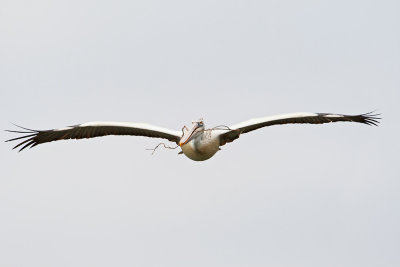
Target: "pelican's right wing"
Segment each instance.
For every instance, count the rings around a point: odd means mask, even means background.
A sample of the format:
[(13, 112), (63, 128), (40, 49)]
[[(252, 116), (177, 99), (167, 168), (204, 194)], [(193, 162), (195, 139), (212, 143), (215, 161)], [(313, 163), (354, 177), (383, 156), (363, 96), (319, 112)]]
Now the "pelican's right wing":
[(317, 113), (303, 112), (299, 113), (295, 113), (265, 117), (261, 118), (253, 119), (228, 127), (231, 129), (220, 136), (220, 142), (222, 146), (227, 142), (231, 142), (239, 137), (240, 133), (246, 133), (263, 127), (275, 125), (288, 124), (319, 124), (342, 121), (363, 123), (369, 125), (377, 125), (380, 119), (378, 114), (368, 113), (357, 115), (347, 115), (327, 113)]
[(60, 140), (71, 139), (80, 139), (111, 135), (124, 135), (143, 136), (157, 138), (163, 138), (178, 144), (182, 134), (181, 132), (172, 130), (148, 124), (142, 123), (112, 122), (91, 122), (59, 129), (45, 130), (33, 130), (21, 127), (24, 131), (6, 130), (9, 132), (24, 134), (26, 135), (22, 136), (5, 141), (7, 142), (22, 139), (22, 142), (18, 143), (13, 149), (22, 146), (20, 151), (28, 147), (31, 148), (39, 144)]

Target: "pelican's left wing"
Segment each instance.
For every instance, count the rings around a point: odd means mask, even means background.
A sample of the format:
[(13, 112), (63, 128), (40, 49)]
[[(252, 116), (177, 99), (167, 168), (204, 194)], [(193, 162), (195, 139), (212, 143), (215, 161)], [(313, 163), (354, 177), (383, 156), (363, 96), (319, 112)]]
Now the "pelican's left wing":
[(364, 124), (377, 126), (379, 118), (379, 114), (373, 114), (372, 112), (358, 115), (347, 115), (327, 113), (315, 113), (303, 112), (299, 113), (293, 113), (289, 114), (272, 116), (254, 119), (249, 120), (229, 127), (230, 130), (220, 135), (220, 142), (223, 146), (226, 142), (231, 142), (239, 137), (240, 133), (246, 133), (263, 127), (275, 125), (286, 124), (320, 124), (334, 122), (338, 122), (342, 121), (363, 123)]
[(32, 130), (18, 126), (26, 131), (22, 131), (6, 130), (6, 131), (15, 133), (26, 134), (22, 136), (8, 140), (6, 142), (23, 139), (23, 140), (12, 149), (22, 146), (20, 151), (28, 147), (31, 148), (39, 144), (60, 140), (71, 139), (80, 139), (111, 135), (124, 135), (143, 136), (157, 138), (163, 138), (178, 144), (181, 137), (181, 132), (172, 130), (148, 124), (142, 123), (112, 122), (91, 122), (59, 129), (45, 130)]

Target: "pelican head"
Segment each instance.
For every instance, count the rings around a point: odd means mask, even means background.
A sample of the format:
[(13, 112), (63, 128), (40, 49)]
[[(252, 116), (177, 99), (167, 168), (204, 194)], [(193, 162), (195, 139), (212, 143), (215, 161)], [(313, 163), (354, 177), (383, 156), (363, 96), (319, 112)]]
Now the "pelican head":
[(184, 133), (179, 143), (179, 146), (181, 146), (189, 142), (190, 141), (194, 138), (202, 134), (205, 128), (205, 126), (203, 120), (204, 119), (200, 119), (196, 121), (192, 121), (192, 128), (190, 129), (185, 132)]

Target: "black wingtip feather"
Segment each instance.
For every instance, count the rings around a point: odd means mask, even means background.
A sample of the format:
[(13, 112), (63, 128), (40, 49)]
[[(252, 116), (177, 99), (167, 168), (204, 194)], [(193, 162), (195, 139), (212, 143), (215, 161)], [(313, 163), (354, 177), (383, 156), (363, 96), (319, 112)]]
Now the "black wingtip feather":
[(373, 112), (370, 112), (359, 115), (360, 118), (361, 116), (361, 122), (368, 125), (372, 126), (379, 126), (377, 125), (381, 122), (379, 120), (383, 119), (380, 116), (382, 115), (379, 113), (375, 113), (375, 111), (371, 111)]
[(10, 122), (12, 124), (17, 127), (27, 131), (9, 130), (5, 130), (5, 131), (13, 133), (23, 134), (25, 135), (14, 138), (10, 139), (4, 141), (6, 142), (10, 142), (22, 139), (26, 139), (24, 140), (23, 140), (11, 149), (15, 149), (23, 145), (25, 145), (18, 151), (21, 151), (27, 147), (28, 146), (36, 143), (35, 137), (40, 133), (40, 131), (27, 128), (20, 126), (14, 123)]
[(31, 131), (27, 132), (29, 131), (21, 131), (9, 130), (5, 130), (3, 131), (14, 133), (22, 133), (23, 134), (34, 133), (36, 132)]
[(4, 142), (8, 142), (17, 140), (30, 137), (36, 136), (36, 134), (33, 134), (29, 135), (21, 136), (19, 137), (7, 140)]
[[(19, 151), (20, 152), (29, 146), (35, 143), (35, 142), (36, 141), (32, 140), (31, 141), (24, 145)], [(28, 141), (31, 139), (26, 140)]]
[(28, 142), (34, 141), (33, 138), (34, 140), (33, 136), (32, 138), (27, 139), (19, 143), (15, 146), (12, 148), (15, 149), (24, 144)]
[(12, 122), (10, 122), (10, 123), (19, 128), (32, 132), (41, 132), (37, 130), (36, 130), (23, 127)]

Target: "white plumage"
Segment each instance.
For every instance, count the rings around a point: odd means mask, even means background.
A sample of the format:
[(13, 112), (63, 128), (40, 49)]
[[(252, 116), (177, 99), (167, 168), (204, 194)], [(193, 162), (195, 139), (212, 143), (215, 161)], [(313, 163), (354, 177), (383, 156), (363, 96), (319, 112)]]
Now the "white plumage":
[(177, 144), (182, 147), (182, 152), (189, 158), (196, 161), (202, 161), (211, 158), (222, 146), (239, 138), (240, 134), (246, 133), (263, 127), (282, 124), (318, 124), (343, 121), (356, 122), (376, 126), (379, 122), (379, 114), (368, 113), (357, 115), (347, 115), (327, 113), (315, 113), (301, 112), (253, 119), (227, 127), (217, 127), (206, 130), (203, 120), (194, 121), (190, 130), (185, 125), (182, 131), (176, 131), (165, 128), (144, 123), (110, 122), (90, 122), (58, 129), (46, 130), (33, 130), (18, 126), (26, 131), (6, 130), (9, 132), (26, 134), (6, 141), (23, 140), (15, 146), (14, 149), (20, 147), (20, 151), (26, 148), (31, 148), (39, 144), (60, 140), (90, 138), (109, 135), (125, 135), (142, 136), (166, 139)]

